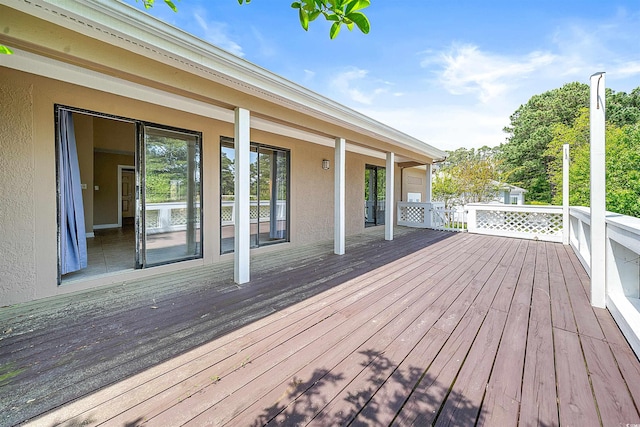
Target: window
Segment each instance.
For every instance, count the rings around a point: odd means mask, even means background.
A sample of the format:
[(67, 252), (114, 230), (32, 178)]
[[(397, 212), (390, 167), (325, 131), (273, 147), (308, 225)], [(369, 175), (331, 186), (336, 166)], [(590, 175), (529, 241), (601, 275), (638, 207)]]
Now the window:
[[(250, 201), (251, 247), (254, 248), (289, 241), (289, 170), (290, 154), (288, 150), (268, 146), (252, 142), (250, 148)], [(235, 220), (235, 173), (234, 164), (235, 154), (233, 139), (222, 137), (221, 142), (221, 254), (234, 252)]]

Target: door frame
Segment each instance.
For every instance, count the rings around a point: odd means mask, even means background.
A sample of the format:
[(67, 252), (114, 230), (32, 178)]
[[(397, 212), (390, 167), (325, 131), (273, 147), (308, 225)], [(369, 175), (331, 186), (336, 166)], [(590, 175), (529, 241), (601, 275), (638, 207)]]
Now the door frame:
[[(134, 180), (136, 176), (136, 171), (135, 166), (125, 165), (118, 165), (118, 172), (117, 177), (118, 183), (118, 221), (117, 223), (120, 228), (122, 227), (122, 171), (129, 171), (134, 173)], [(134, 198), (134, 202), (136, 193), (135, 186), (133, 190)]]

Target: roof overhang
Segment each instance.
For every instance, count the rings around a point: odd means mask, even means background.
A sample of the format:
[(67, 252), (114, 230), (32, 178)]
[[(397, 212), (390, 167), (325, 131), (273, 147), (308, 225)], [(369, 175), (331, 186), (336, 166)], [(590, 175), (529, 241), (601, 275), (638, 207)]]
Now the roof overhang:
[[(447, 156), (445, 152), (314, 92), (214, 46), (159, 20), (140, 10), (115, 0), (93, 0), (89, 2), (82, 0), (47, 1), (41, 0), (2, 0), (6, 6), (89, 37), (169, 65), (190, 74), (199, 76), (260, 99), (284, 106), (345, 130), (389, 145), (422, 157), (438, 160)], [(331, 145), (334, 139), (311, 130), (297, 129), (299, 135), (305, 134), (313, 142)], [(348, 138), (352, 151), (368, 152), (380, 156), (380, 151), (371, 150), (364, 141)], [(265, 127), (279, 128), (282, 133), (283, 124), (275, 122), (267, 126), (268, 118), (255, 118), (256, 123), (263, 119)], [(0, 40), (11, 45), (11, 35), (0, 35)], [(412, 160), (405, 155), (398, 157), (398, 161)]]

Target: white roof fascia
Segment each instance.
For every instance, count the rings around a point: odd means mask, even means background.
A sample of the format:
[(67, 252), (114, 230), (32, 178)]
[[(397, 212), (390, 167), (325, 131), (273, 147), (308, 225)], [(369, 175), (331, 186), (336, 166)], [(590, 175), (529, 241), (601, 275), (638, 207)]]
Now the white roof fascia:
[[(115, 0), (2, 0), (8, 6), (72, 30), (157, 60), (160, 55), (169, 65), (181, 65), (183, 69), (192, 72), (200, 71), (211, 79), (218, 77), (218, 81), (240, 91), (242, 86), (247, 93), (269, 99), (277, 98), (288, 101), (298, 109), (312, 116), (326, 120), (345, 128), (427, 156), (436, 160), (446, 157), (445, 152), (303, 87), (206, 42), (194, 36), (155, 18), (141, 10)], [(170, 58), (174, 63), (167, 62)]]

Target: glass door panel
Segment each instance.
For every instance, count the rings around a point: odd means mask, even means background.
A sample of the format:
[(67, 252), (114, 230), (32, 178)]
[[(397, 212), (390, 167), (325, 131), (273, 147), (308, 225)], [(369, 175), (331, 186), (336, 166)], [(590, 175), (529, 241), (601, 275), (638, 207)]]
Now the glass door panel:
[(143, 125), (141, 156), (141, 173), (140, 198), (141, 202), (140, 241), (140, 265), (148, 266), (202, 257), (201, 234), (201, 147), (199, 134), (175, 131), (151, 126)]
[(376, 225), (382, 225), (385, 223), (386, 191), (386, 169), (383, 167), (377, 167), (376, 170), (376, 212)]
[(235, 151), (232, 143), (224, 142), (221, 145), (221, 185), (221, 242), (221, 254), (234, 252), (235, 230), (235, 213), (234, 209), (235, 197)]
[(383, 225), (385, 217), (386, 179), (386, 171), (384, 167), (366, 165), (365, 170), (365, 226)]
[(259, 173), (260, 177), (259, 200), (259, 245), (261, 246), (282, 241), (286, 239), (287, 235), (287, 178), (288, 174), (287, 170), (286, 153), (278, 150), (268, 148), (260, 147), (259, 152)]
[(250, 149), (250, 247), (253, 248), (258, 247), (259, 243), (259, 226), (260, 210), (259, 206), (260, 202), (260, 177), (258, 149), (256, 146), (251, 146)]

